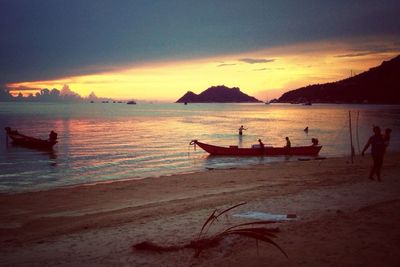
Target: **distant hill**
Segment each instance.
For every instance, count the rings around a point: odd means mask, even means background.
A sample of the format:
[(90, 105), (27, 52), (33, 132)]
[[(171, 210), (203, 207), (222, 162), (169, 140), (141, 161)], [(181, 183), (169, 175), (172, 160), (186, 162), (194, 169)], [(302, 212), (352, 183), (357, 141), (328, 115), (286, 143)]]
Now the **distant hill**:
[(177, 99), (176, 103), (185, 103), (183, 102), (192, 103), (256, 103), (261, 101), (244, 93), (240, 91), (240, 89), (236, 87), (230, 88), (223, 85), (218, 86), (213, 86), (207, 89), (198, 95), (190, 91), (189, 91), (183, 96), (178, 100)]
[(400, 55), (388, 61), (384, 61), (380, 66), (374, 67), (356, 76), (335, 82), (322, 84), (316, 84), (304, 87), (284, 93), (278, 100), (278, 102), (293, 102), (298, 103), (305, 102), (328, 103), (363, 103), (386, 104), (400, 104)]

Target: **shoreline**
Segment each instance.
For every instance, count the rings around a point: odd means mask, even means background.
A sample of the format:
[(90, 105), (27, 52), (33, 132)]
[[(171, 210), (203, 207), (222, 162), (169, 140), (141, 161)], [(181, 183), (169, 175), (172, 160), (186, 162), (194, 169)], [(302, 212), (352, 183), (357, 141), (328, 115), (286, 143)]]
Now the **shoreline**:
[[(393, 218), (383, 217), (383, 221), (396, 220), (400, 185), (396, 178), (400, 172), (400, 153), (390, 153), (385, 157), (382, 183), (370, 181), (367, 177), (371, 161), (370, 157), (357, 157), (354, 164), (348, 164), (349, 158), (329, 158), (325, 160), (291, 161), (233, 169), (217, 169), (194, 173), (166, 176), (156, 182), (152, 179), (134, 180), (68, 188), (60, 188), (44, 191), (10, 194), (0, 194), (1, 219), (0, 224), (1, 255), (9, 265), (19, 265), (33, 261), (38, 264), (60, 264), (70, 265), (81, 261), (95, 265), (109, 264), (113, 265), (124, 264), (135, 265), (146, 261), (151, 266), (173, 265), (175, 257), (181, 257), (183, 262), (193, 261), (190, 251), (157, 255), (132, 251), (130, 245), (145, 240), (152, 240), (158, 243), (170, 243), (187, 241), (197, 233), (204, 221), (215, 208), (224, 208), (243, 202), (248, 203), (233, 213), (249, 210), (282, 214), (297, 214), (298, 218), (295, 222), (279, 224), (281, 231), (275, 241), (284, 248), (289, 250), (290, 260), (296, 259), (296, 265), (307, 266), (308, 259), (303, 265), (297, 257), (304, 257), (295, 252), (300, 244), (292, 240), (315, 243), (320, 239), (329, 239), (335, 234), (322, 231), (318, 237), (310, 239), (303, 233), (308, 226), (318, 229), (332, 218), (340, 223), (347, 222), (345, 229), (351, 232), (351, 216), (355, 220), (389, 209)], [(215, 251), (205, 252), (211, 257), (202, 257), (194, 262), (201, 266), (230, 266), (238, 266), (250, 261), (256, 267), (265, 257), (278, 265), (289, 263), (273, 246), (262, 245), (262, 254), (257, 256), (253, 240), (229, 239)], [(244, 221), (228, 215), (225, 225)], [(378, 233), (383, 230), (387, 235), (392, 229), (377, 229)], [(372, 248), (367, 248), (367, 252), (373, 252)], [(385, 240), (372, 240), (379, 243)]]
[[(255, 167), (268, 166), (275, 164), (285, 163), (289, 162), (310, 161), (317, 161), (337, 159), (342, 159), (349, 158), (349, 156), (342, 156), (338, 155), (332, 156), (321, 156), (317, 155), (319, 156), (306, 158), (305, 160), (301, 160), (301, 156), (294, 156), (295, 158), (291, 158), (280, 161), (276, 161), (261, 163), (252, 163), (241, 165), (237, 167), (217, 167), (213, 168), (205, 167), (203, 169), (197, 170), (187, 171), (169, 174), (164, 174), (156, 176), (139, 177), (118, 179), (114, 180), (107, 180), (95, 182), (89, 182), (77, 184), (67, 185), (62, 185), (54, 187), (45, 188), (28, 191), (20, 191), (0, 192), (0, 196), (5, 195), (11, 195), (33, 193), (43, 192), (61, 189), (68, 189), (80, 187), (88, 187), (105, 184), (109, 184), (131, 182), (144, 180), (151, 179), (163, 179), (167, 177), (176, 176), (188, 175), (205, 173), (211, 171), (238, 170), (243, 170), (253, 168)], [(389, 152), (394, 154), (399, 152)]]

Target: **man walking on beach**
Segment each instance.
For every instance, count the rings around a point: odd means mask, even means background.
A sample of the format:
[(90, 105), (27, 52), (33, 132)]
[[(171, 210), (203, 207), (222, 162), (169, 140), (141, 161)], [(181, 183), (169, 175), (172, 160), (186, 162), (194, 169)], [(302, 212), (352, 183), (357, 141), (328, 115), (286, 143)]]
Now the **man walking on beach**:
[(380, 127), (374, 125), (373, 129), (374, 135), (370, 137), (364, 148), (362, 152), (362, 156), (364, 156), (365, 151), (371, 146), (371, 153), (373, 160), (373, 164), (369, 175), (369, 179), (373, 180), (374, 178), (373, 177), (376, 172), (377, 180), (381, 182), (381, 170), (383, 162), (383, 159), (385, 151), (385, 142), (383, 136), (382, 136)]

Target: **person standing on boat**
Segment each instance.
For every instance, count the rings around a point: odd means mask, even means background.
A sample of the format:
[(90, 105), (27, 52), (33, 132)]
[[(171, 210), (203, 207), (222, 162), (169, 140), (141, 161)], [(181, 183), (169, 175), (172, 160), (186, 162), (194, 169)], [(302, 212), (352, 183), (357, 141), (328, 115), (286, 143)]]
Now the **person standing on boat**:
[(243, 135), (243, 131), (248, 129), (244, 128), (244, 127), (242, 124), (241, 127), (237, 130), (239, 131), (239, 135), (242, 136)]
[(362, 156), (364, 156), (365, 151), (371, 146), (371, 153), (373, 160), (373, 164), (368, 178), (372, 180), (374, 180), (374, 174), (376, 174), (378, 182), (379, 181), (381, 181), (381, 170), (383, 162), (383, 159), (386, 147), (385, 146), (385, 141), (383, 136), (382, 136), (380, 127), (374, 125), (373, 129), (374, 135), (370, 137), (364, 148), (362, 152)]
[(259, 144), (261, 152), (262, 155), (264, 152), (265, 146), (263, 142), (262, 143), (261, 139), (258, 139)]

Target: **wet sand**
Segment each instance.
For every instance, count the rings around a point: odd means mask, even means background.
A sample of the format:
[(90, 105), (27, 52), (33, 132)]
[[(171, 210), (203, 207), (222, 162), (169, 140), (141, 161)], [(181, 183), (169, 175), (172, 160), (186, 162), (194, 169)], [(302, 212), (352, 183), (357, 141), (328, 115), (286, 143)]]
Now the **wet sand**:
[[(367, 178), (371, 160), (369, 156), (356, 158), (355, 163), (350, 165), (348, 158), (333, 158), (318, 160), (279, 163), (239, 169), (219, 170), (157, 178), (64, 188), (38, 192), (0, 195), (0, 251), (1, 265), (8, 266), (53, 265), (76, 266), (88, 265), (173, 266), (298, 266), (400, 266), (400, 227), (396, 227), (400, 220), (400, 154), (387, 154), (384, 164), (383, 182), (372, 181)], [(249, 211), (265, 212), (277, 214), (297, 214), (296, 220), (277, 224), (280, 230), (276, 242), (289, 254), (287, 258), (271, 245), (240, 237), (230, 237), (222, 241), (219, 246), (204, 251), (195, 259), (193, 251), (188, 249), (176, 252), (160, 253), (132, 250), (132, 244), (148, 240), (158, 244), (181, 244), (190, 242), (200, 230), (205, 220), (214, 209), (222, 209), (243, 202), (248, 202), (224, 216), (210, 232), (236, 224), (253, 220), (236, 217), (232, 215)]]

